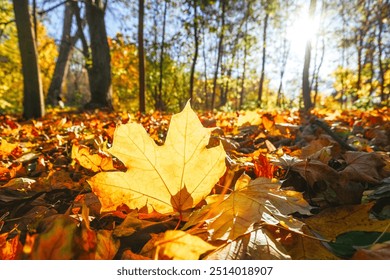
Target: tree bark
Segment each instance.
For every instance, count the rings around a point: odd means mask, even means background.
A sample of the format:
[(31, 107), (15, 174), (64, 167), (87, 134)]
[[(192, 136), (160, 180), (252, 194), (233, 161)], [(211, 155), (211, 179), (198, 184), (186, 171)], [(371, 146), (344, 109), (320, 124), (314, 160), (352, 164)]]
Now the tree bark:
[(52, 79), (47, 96), (46, 103), (53, 106), (57, 106), (61, 99), (62, 91), (62, 85), (64, 78), (67, 74), (70, 59), (73, 47), (77, 39), (77, 34), (72, 37), (71, 34), (71, 30), (73, 15), (73, 10), (70, 3), (66, 3), (64, 13), (64, 20), (61, 41), (59, 52), (55, 68)]
[(382, 105), (387, 105), (388, 107), (389, 100), (385, 95), (385, 69), (383, 61), (383, 52), (384, 54), (382, 38), (383, 28), (383, 21), (386, 17), (386, 10), (388, 11), (389, 10), (385, 8), (381, 0), (377, 5), (377, 12), (376, 14), (377, 18), (378, 32), (377, 36), (378, 56), (379, 75), (380, 79), (380, 98)]
[[(313, 104), (311, 98), (311, 92), (309, 80), (309, 75), (311, 56), (311, 38), (308, 38), (306, 44), (304, 63), (303, 71), (302, 90), (302, 95), (304, 103), (304, 109), (305, 111), (309, 111), (313, 106)], [(309, 18), (313, 19), (316, 7), (316, 0), (311, 0), (310, 2), (309, 13)]]
[(85, 109), (103, 108), (112, 110), (112, 98), (111, 75), (110, 52), (108, 42), (104, 17), (105, 13), (105, 6), (102, 0), (88, 0), (86, 3), (86, 17), (89, 28), (91, 55), (92, 64), (87, 66), (91, 95), (91, 99), (89, 103), (85, 105)]
[(45, 114), (44, 101), (38, 61), (37, 49), (35, 43), (33, 28), (30, 17), (28, 5), (28, 0), (18, 0), (20, 1), (13, 0), (13, 4), (16, 24), (18, 35), (19, 46), (22, 64), (23, 81), (24, 87), (23, 112), (23, 116), (28, 119), (41, 117)]
[(160, 111), (164, 111), (165, 108), (163, 98), (163, 89), (162, 91), (163, 83), (163, 71), (164, 61), (165, 41), (166, 25), (167, 5), (167, 1), (164, 2), (163, 21), (163, 25), (161, 42), (160, 57), (159, 76), (158, 93), (156, 103), (155, 105), (155, 109)]
[(194, 39), (194, 45), (195, 49), (194, 50), (194, 54), (191, 67), (190, 78), (190, 82), (189, 97), (193, 103), (194, 80), (195, 70), (195, 69), (197, 61), (199, 49), (199, 44), (198, 27), (197, 8), (197, 0), (193, 0), (194, 19), (193, 23)]
[(262, 55), (262, 62), (261, 75), (259, 83), (258, 98), (258, 106), (261, 107), (262, 101), (263, 92), (265, 73), (266, 53), (267, 33), (268, 24), (269, 14), (267, 10), (264, 18), (263, 35)]
[(146, 109), (145, 92), (145, 65), (144, 42), (144, 0), (139, 0), (139, 16), (138, 21), (139, 19), (138, 30), (138, 48), (139, 70), (139, 110), (141, 113), (145, 113)]
[(244, 49), (243, 66), (243, 70), (241, 80), (241, 88), (239, 96), (239, 99), (238, 110), (241, 110), (245, 100), (245, 84), (246, 76), (247, 60), (248, 48), (247, 44), (248, 44), (247, 40), (248, 32), (248, 23), (247, 21), (245, 25), (244, 44)]
[(221, 0), (221, 7), (222, 11), (221, 16), (221, 30), (219, 39), (218, 48), (217, 60), (214, 74), (213, 85), (213, 89), (211, 103), (211, 108), (209, 109), (213, 110), (215, 107), (215, 103), (217, 86), (217, 82), (219, 69), (221, 62), (223, 50), (224, 33), (225, 25), (225, 16), (226, 2), (225, 0)]

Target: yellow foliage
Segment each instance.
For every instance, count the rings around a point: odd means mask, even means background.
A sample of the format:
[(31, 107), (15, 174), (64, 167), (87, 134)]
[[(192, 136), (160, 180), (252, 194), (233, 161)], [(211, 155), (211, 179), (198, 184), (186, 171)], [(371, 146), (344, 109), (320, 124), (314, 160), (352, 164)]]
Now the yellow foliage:
[[(21, 61), (18, 42), (16, 24), (13, 22), (6, 25), (3, 34), (0, 38), (0, 77), (2, 77), (0, 88), (0, 109), (6, 109), (12, 111), (21, 111), (21, 107), (23, 96), (23, 77), (21, 71)], [(37, 47), (43, 88), (44, 94), (46, 94), (49, 88), (55, 65), (55, 60), (58, 55), (57, 48), (54, 39), (48, 36), (45, 26), (42, 23), (38, 22), (37, 31), (38, 35), (37, 39), (38, 43)], [(4, 7), (0, 10), (0, 22), (8, 22), (14, 18), (11, 4), (3, 0)]]
[(138, 85), (139, 75), (138, 66), (137, 47), (133, 44), (126, 42), (121, 34), (117, 34), (116, 38), (109, 38), (108, 40), (110, 48), (112, 77), (112, 84), (114, 95), (114, 105), (121, 109), (138, 108), (138, 99), (137, 95), (139, 86)]

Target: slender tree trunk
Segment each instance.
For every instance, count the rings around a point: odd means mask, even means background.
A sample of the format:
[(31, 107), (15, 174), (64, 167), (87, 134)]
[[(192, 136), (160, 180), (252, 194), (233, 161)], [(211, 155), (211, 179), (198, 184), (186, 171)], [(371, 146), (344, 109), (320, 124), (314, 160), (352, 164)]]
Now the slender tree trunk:
[[(204, 87), (205, 105), (205, 109), (210, 109), (209, 99), (208, 88), (208, 77), (207, 72), (208, 66), (206, 52), (206, 45), (204, 42), (203, 45), (202, 52), (204, 64)], [(202, 27), (203, 33), (203, 38), (205, 38), (205, 32), (204, 28), (205, 26), (203, 23)]]
[(382, 105), (385, 105), (386, 98), (385, 95), (385, 69), (383, 61), (383, 44), (382, 40), (383, 26), (383, 20), (386, 16), (386, 15), (382, 17), (382, 8), (383, 4), (381, 0), (380, 3), (377, 8), (377, 18), (378, 34), (376, 38), (377, 39), (378, 53), (378, 64), (379, 68), (380, 86), (380, 98)]
[(194, 54), (191, 67), (190, 78), (190, 82), (189, 97), (193, 103), (194, 80), (195, 70), (195, 69), (197, 61), (199, 49), (199, 44), (198, 27), (197, 8), (197, 0), (193, 0), (192, 3), (193, 3), (194, 17), (193, 25), (194, 39), (194, 45), (195, 49), (194, 50)]
[(56, 107), (61, 99), (62, 89), (62, 84), (65, 76), (66, 77), (69, 64), (69, 60), (71, 56), (72, 50), (77, 38), (77, 34), (71, 38), (71, 30), (73, 15), (73, 10), (70, 3), (66, 3), (64, 13), (64, 20), (61, 41), (59, 52), (55, 68), (52, 79), (47, 96), (46, 103)]
[(269, 14), (266, 10), (266, 14), (264, 18), (263, 35), (262, 55), (262, 63), (261, 74), (259, 83), (258, 98), (258, 106), (261, 107), (262, 101), (263, 92), (265, 73), (266, 53), (267, 33), (268, 23), (269, 15)]
[(99, 108), (104, 108), (112, 110), (112, 97), (110, 52), (108, 42), (104, 17), (105, 13), (105, 5), (102, 0), (88, 0), (86, 3), (86, 15), (91, 43), (90, 45), (91, 51), (92, 65), (86, 69), (88, 69), (91, 98), (90, 102), (84, 107), (88, 109)]
[(287, 63), (288, 55), (289, 57), (290, 47), (286, 39), (283, 39), (283, 47), (280, 73), (280, 79), (277, 96), (276, 106), (282, 106), (283, 92), (282, 94), (283, 84), (283, 80)]
[(165, 49), (165, 41), (166, 25), (167, 5), (167, 1), (164, 2), (163, 21), (163, 25), (161, 42), (160, 57), (159, 75), (158, 94), (155, 109), (158, 110), (163, 111), (165, 108), (163, 100), (163, 89), (162, 91), (163, 83), (163, 72)]
[(145, 90), (145, 65), (144, 42), (144, 0), (139, 0), (139, 4), (138, 33), (138, 48), (139, 70), (139, 110), (142, 114), (146, 111)]
[(354, 102), (359, 99), (359, 95), (361, 88), (362, 81), (363, 58), (363, 34), (362, 30), (359, 30), (357, 41), (358, 42), (357, 49), (357, 61), (358, 65), (357, 74), (357, 78), (356, 91), (357, 91), (354, 97), (353, 98), (353, 102)]
[(215, 103), (217, 87), (217, 81), (218, 77), (219, 69), (221, 62), (223, 50), (223, 44), (225, 28), (225, 15), (226, 1), (222, 0), (221, 7), (222, 11), (221, 16), (221, 28), (218, 46), (218, 49), (217, 60), (214, 74), (213, 85), (213, 89), (211, 103), (211, 109), (212, 111), (215, 107)]
[(24, 85), (24, 97), (23, 104), (24, 112), (23, 114), (26, 119), (42, 117), (45, 113), (44, 100), (40, 75), (37, 50), (35, 43), (33, 28), (30, 18), (30, 15), (28, 5), (28, 0), (14, 0), (13, 3), (15, 19), (18, 35), (19, 46), (22, 64), (22, 69)]
[[(237, 109), (241, 110), (244, 103), (245, 97), (245, 88), (246, 72), (248, 48), (247, 43), (248, 45), (247, 35), (248, 37), (248, 19), (247, 19), (245, 24), (244, 43), (244, 49), (243, 66), (243, 70), (241, 80), (241, 90), (239, 96), (239, 104)], [(249, 9), (249, 3), (248, 5), (248, 11)]]
[(316, 68), (314, 78), (314, 92), (313, 103), (313, 107), (317, 106), (316, 105), (319, 91), (318, 92), (319, 86), (319, 76), (320, 70), (322, 66), (324, 58), (325, 52), (325, 41), (323, 40), (322, 39), (321, 55), (319, 63), (317, 67)]
[[(304, 107), (305, 111), (309, 111), (313, 106), (313, 104), (311, 98), (311, 92), (309, 80), (309, 75), (311, 56), (311, 38), (308, 38), (306, 44), (304, 63), (303, 73), (302, 90), (302, 94), (304, 105)], [(316, 0), (312, 0), (310, 1), (309, 14), (309, 18), (313, 19), (316, 7)]]

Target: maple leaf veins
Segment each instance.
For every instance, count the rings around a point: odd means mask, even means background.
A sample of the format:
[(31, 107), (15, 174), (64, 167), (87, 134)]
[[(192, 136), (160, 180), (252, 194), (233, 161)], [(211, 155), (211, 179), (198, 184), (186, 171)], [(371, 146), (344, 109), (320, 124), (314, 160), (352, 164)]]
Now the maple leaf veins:
[(98, 196), (102, 206), (101, 211), (114, 211), (118, 205), (125, 204), (131, 208), (140, 208), (146, 205), (161, 213), (180, 212), (193, 207), (209, 194), (211, 190), (225, 171), (225, 158), (226, 154), (221, 144), (212, 148), (207, 148), (210, 136), (210, 129), (204, 128), (188, 102), (182, 112), (172, 116), (168, 133), (164, 145), (158, 146), (149, 136), (141, 124), (131, 123), (119, 126), (115, 131), (113, 145), (109, 152), (123, 162), (127, 168), (126, 172), (115, 171), (98, 173), (88, 181), (94, 193)]

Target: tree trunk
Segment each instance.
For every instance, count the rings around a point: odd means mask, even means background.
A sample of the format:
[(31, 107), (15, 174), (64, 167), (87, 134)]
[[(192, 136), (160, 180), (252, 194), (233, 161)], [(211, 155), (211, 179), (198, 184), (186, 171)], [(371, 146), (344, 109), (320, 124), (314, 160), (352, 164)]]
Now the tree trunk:
[[(382, 105), (385, 105), (386, 97), (385, 96), (385, 69), (383, 61), (383, 52), (384, 54), (383, 47), (382, 37), (383, 29), (383, 21), (386, 17), (386, 15), (383, 16), (384, 13), (383, 10), (386, 11), (386, 9), (382, 9), (383, 6), (380, 4), (383, 4), (382, 1), (378, 1), (380, 2), (377, 7), (377, 17), (378, 33), (376, 39), (377, 39), (378, 53), (378, 64), (379, 68), (380, 86), (380, 98)], [(387, 101), (386, 103), (388, 103), (388, 99), (387, 97)]]
[(163, 70), (164, 62), (165, 42), (166, 25), (167, 5), (167, 1), (164, 2), (163, 21), (163, 25), (161, 42), (160, 57), (159, 77), (158, 92), (155, 108), (157, 110), (164, 111), (165, 108), (163, 100), (163, 93), (162, 89), (163, 85)]
[(71, 28), (72, 24), (73, 12), (71, 5), (68, 3), (66, 3), (64, 13), (64, 19), (60, 49), (52, 79), (47, 96), (46, 103), (53, 106), (57, 106), (61, 99), (62, 89), (62, 84), (65, 76), (66, 77), (69, 64), (69, 60), (71, 56), (72, 49), (77, 39), (77, 34), (73, 37), (71, 37)]
[(111, 76), (110, 51), (109, 48), (104, 17), (105, 13), (105, 6), (101, 0), (88, 0), (86, 3), (86, 16), (89, 29), (92, 65), (87, 67), (88, 72), (91, 96), (91, 99), (89, 103), (85, 105), (85, 109), (104, 108), (112, 110), (112, 99)]
[[(311, 38), (308, 38), (306, 44), (304, 63), (303, 73), (302, 90), (302, 94), (304, 105), (304, 107), (305, 111), (309, 111), (313, 106), (313, 104), (311, 98), (311, 92), (309, 80), (309, 75), (311, 56)], [(312, 0), (310, 1), (309, 14), (309, 18), (313, 19), (316, 7), (316, 0)]]
[[(204, 82), (204, 88), (205, 104), (205, 108), (206, 110), (210, 108), (211, 107), (209, 103), (208, 84), (208, 76), (207, 74), (208, 66), (206, 52), (206, 44), (204, 41), (202, 50), (204, 69), (203, 68)], [(206, 34), (205, 30), (205, 26), (204, 23), (202, 27), (203, 38), (205, 38), (205, 34)]]
[[(241, 80), (241, 90), (239, 95), (239, 99), (238, 110), (241, 110), (244, 103), (245, 93), (245, 86), (247, 62), (248, 46), (248, 39), (247, 41), (248, 33), (248, 20), (247, 18), (245, 24), (244, 43), (244, 49), (243, 66), (243, 70)], [(248, 5), (248, 11), (249, 9), (249, 3)]]
[(45, 114), (44, 101), (39, 69), (37, 50), (34, 37), (33, 28), (31, 23), (28, 5), (28, 0), (20, 0), (18, 1), (14, 0), (13, 3), (15, 19), (18, 35), (19, 46), (22, 64), (22, 69), (24, 84), (23, 116), (28, 119), (41, 117)]
[(357, 72), (357, 76), (356, 93), (354, 97), (353, 95), (353, 103), (357, 101), (359, 99), (359, 95), (361, 88), (361, 84), (362, 84), (361, 80), (363, 67), (363, 61), (362, 63), (363, 55), (363, 34), (362, 30), (359, 30), (358, 32), (357, 45), (357, 61), (358, 67)]
[(216, 96), (217, 84), (218, 74), (222, 56), (223, 48), (224, 33), (225, 25), (225, 14), (226, 2), (225, 0), (221, 0), (221, 7), (222, 11), (221, 16), (221, 29), (219, 41), (218, 45), (218, 49), (217, 60), (214, 74), (213, 85), (213, 89), (211, 103), (211, 109), (212, 111), (215, 107), (215, 102)]
[(138, 48), (139, 70), (139, 110), (141, 113), (145, 113), (146, 109), (145, 92), (145, 66), (144, 43), (144, 0), (139, 0), (139, 12), (138, 39)]
[(190, 75), (190, 82), (189, 97), (193, 103), (194, 80), (195, 70), (195, 69), (197, 61), (199, 49), (199, 44), (198, 27), (197, 8), (197, 0), (193, 0), (194, 19), (193, 23), (194, 39), (194, 46), (195, 46)]
[(258, 98), (258, 106), (261, 107), (262, 101), (263, 92), (265, 73), (266, 53), (267, 32), (268, 23), (269, 15), (269, 14), (266, 10), (266, 14), (264, 19), (263, 34), (262, 56), (262, 63), (261, 74), (259, 83)]

